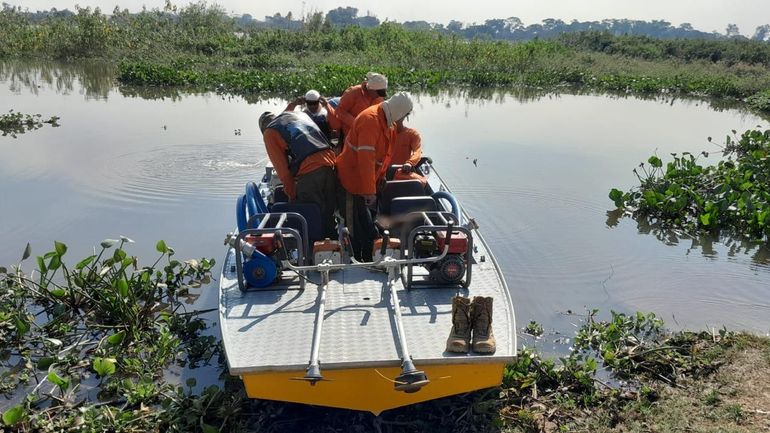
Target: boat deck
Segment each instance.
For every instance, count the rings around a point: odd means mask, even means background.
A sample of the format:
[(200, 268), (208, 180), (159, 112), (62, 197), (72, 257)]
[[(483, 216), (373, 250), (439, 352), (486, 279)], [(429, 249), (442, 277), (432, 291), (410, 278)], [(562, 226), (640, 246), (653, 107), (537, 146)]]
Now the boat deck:
[[(513, 307), (507, 288), (492, 257), (475, 229), (472, 280), (469, 289), (457, 287), (404, 288), (400, 280), (396, 282), (407, 344), (417, 369), (422, 365), (474, 364), (479, 363), (508, 363), (515, 359), (516, 337)], [(309, 281), (304, 290), (299, 290), (298, 285), (240, 292), (236, 278), (234, 250), (230, 249), (223, 266), (220, 299), (221, 330), (231, 375), (273, 371), (304, 371), (309, 362), (318, 295), (317, 286)], [(326, 306), (320, 350), (321, 370), (399, 366), (400, 362), (395, 321), (389, 306), (390, 300), (386, 273), (359, 268), (335, 272), (330, 275), (330, 283), (326, 292)], [(497, 352), (491, 355), (455, 354), (445, 352), (445, 343), (451, 328), (451, 298), (457, 294), (468, 296), (490, 296), (494, 298), (493, 329), (497, 342)], [(320, 282), (320, 274), (313, 272), (307, 275), (307, 280)]]

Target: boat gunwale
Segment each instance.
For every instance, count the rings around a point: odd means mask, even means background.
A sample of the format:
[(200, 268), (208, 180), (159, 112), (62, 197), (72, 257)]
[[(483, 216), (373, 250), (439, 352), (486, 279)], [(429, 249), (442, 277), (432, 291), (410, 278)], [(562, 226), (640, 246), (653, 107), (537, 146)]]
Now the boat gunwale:
[[(513, 362), (517, 357), (518, 340), (516, 323), (514, 301), (503, 273), (498, 261), (481, 233), (479, 229), (472, 229), (488, 254), (488, 259), (492, 261), (496, 273), (502, 285), (502, 291), (510, 308), (506, 309), (511, 328), (510, 330), (512, 338), (508, 340), (509, 343), (508, 348), (509, 352), (513, 354), (510, 362)], [(431, 170), (438, 180), (440, 185), (443, 185), (446, 191), (452, 193), (445, 181), (430, 163)], [(465, 207), (460, 203), (461, 211), (467, 222), (470, 218), (469, 214), (465, 211)]]

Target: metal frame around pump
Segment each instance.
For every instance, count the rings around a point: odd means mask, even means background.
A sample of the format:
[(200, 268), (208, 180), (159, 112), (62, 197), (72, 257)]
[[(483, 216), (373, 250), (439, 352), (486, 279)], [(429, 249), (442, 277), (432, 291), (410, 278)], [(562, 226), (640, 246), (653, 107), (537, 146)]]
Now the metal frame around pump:
[[(471, 232), (468, 228), (458, 225), (457, 216), (450, 212), (443, 211), (433, 212), (424, 211), (426, 212), (413, 212), (408, 215), (421, 215), (425, 224), (414, 228), (410, 232), (407, 238), (406, 263), (407, 268), (406, 273), (402, 273), (402, 282), (405, 288), (410, 289), (417, 286), (424, 287), (446, 286), (446, 283), (436, 282), (427, 280), (421, 275), (415, 275), (413, 271), (414, 261), (414, 239), (418, 233), (433, 233), (446, 232), (445, 245), (445, 249), (449, 248), (452, 232), (459, 232), (464, 233), (468, 239), (468, 243), (464, 257), (466, 263), (465, 278), (456, 284), (461, 286), (467, 289), (471, 285), (472, 267), (473, 236)], [(430, 217), (435, 217), (442, 225), (435, 225)], [(417, 280), (416, 277), (423, 277), (423, 280)]]
[[(280, 213), (267, 213), (257, 214), (248, 219), (247, 227), (252, 226), (255, 221), (259, 221), (259, 225), (255, 228), (249, 228), (239, 232), (235, 239), (235, 245), (240, 245), (245, 242), (246, 235), (258, 235), (272, 233), (276, 235), (284, 244), (285, 249), (284, 233), (288, 233), (297, 240), (298, 256), (298, 264), (304, 267), (307, 254), (306, 247), (304, 239), (308, 239), (308, 224), (304, 217), (300, 214), (293, 212), (284, 212)], [(248, 290), (274, 290), (286, 287), (279, 284), (263, 288), (256, 288), (248, 286), (243, 274), (243, 254), (239, 248), (236, 248), (236, 273), (240, 290), (244, 292)], [(295, 229), (288, 227), (283, 227), (285, 223), (292, 220), (300, 221), (302, 229), (302, 233)], [(305, 281), (304, 274), (299, 274), (300, 291), (305, 289)], [(268, 228), (267, 224), (275, 217), (277, 217), (277, 221), (274, 226)], [(284, 257), (282, 261), (288, 261), (288, 257)]]

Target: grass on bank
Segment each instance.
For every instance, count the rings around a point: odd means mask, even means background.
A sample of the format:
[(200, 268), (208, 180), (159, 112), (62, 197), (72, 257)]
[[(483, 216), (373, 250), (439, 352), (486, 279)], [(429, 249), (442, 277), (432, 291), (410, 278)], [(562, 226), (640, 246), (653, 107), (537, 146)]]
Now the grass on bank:
[(308, 29), (295, 32), (272, 30), (238, 30), (220, 7), (197, 3), (179, 9), (171, 5), (164, 10), (147, 10), (133, 16), (117, 8), (110, 17), (88, 7), (67, 18), (52, 17), (34, 25), (15, 9), (0, 11), (0, 40), (8, 41), (0, 47), (0, 58), (96, 58), (120, 61), (119, 77), (125, 84), (186, 85), (206, 89), (242, 93), (261, 92), (302, 93), (308, 88), (316, 88), (333, 95), (360, 81), (367, 70), (375, 69), (387, 73), (394, 88), (429, 89), (446, 86), (471, 86), (492, 87), (529, 86), (551, 88), (565, 84), (601, 90), (642, 93), (677, 93), (748, 99), (753, 110), (770, 111), (766, 90), (770, 89), (770, 44), (756, 41), (703, 41), (683, 40), (663, 41), (642, 37), (619, 37), (593, 32), (565, 36), (556, 40), (519, 43), (462, 39), (457, 36), (428, 31), (408, 31), (395, 23), (385, 23), (371, 30), (357, 27)]

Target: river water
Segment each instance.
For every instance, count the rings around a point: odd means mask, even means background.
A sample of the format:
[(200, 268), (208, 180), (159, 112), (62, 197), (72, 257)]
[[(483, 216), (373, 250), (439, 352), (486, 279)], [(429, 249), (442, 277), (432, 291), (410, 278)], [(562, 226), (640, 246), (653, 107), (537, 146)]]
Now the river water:
[[(586, 309), (656, 312), (671, 328), (708, 329), (725, 327), (767, 334), (770, 329), (770, 258), (768, 249), (731, 240), (687, 239), (624, 219), (616, 220), (606, 213), (613, 207), (607, 195), (611, 187), (626, 189), (636, 184), (632, 169), (655, 152), (664, 159), (672, 152), (718, 152), (719, 148), (706, 140), (757, 126), (768, 127), (768, 121), (742, 111), (692, 99), (651, 99), (587, 94), (485, 93), (459, 91), (416, 95), (416, 105), (408, 123), (421, 132), (425, 151), (470, 215), (475, 217), (500, 264), (514, 299), (519, 327), (534, 319), (553, 333), (571, 333)], [(266, 156), (256, 121), (262, 111), (282, 109), (281, 99), (250, 100), (214, 94), (120, 87), (112, 78), (111, 68), (97, 65), (11, 64), (0, 64), (0, 109), (61, 117), (59, 128), (46, 127), (13, 137), (0, 137), (0, 265), (16, 264), (27, 242), (41, 255), (52, 248), (54, 239), (68, 243), (70, 262), (85, 256), (103, 239), (125, 235), (137, 241), (130, 249), (146, 263), (154, 260), (156, 240), (163, 239), (183, 258), (213, 257), (221, 261), (224, 235), (235, 226), (235, 199), (247, 181), (260, 178)], [(209, 308), (216, 306), (216, 287), (204, 288), (192, 307)]]

